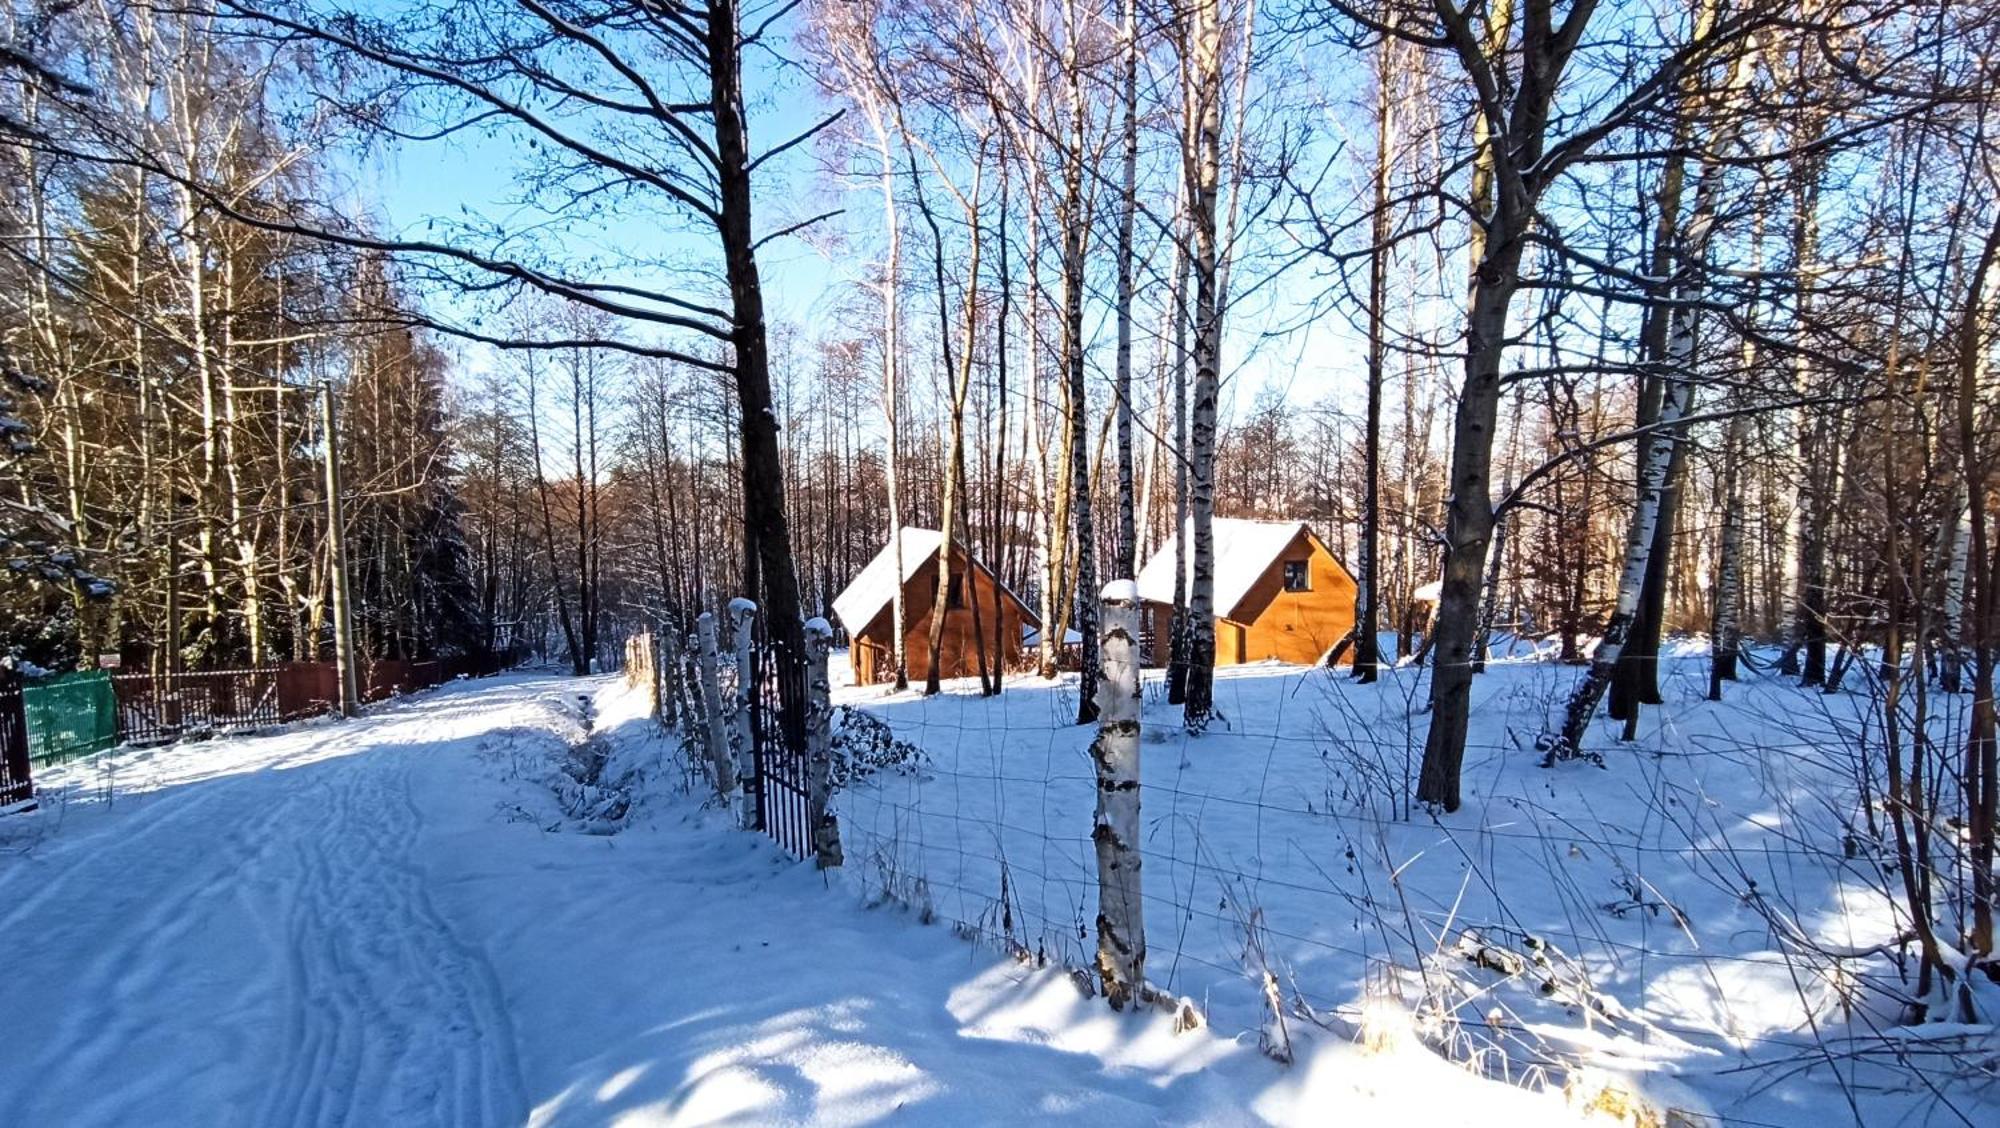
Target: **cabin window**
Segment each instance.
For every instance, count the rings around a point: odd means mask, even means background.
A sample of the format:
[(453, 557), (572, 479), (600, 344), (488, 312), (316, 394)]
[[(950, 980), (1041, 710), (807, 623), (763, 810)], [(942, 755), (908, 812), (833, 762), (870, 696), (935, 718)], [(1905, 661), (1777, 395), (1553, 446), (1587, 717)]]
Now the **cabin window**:
[(961, 609), (964, 605), (964, 577), (962, 573), (956, 573), (951, 576), (947, 596), (947, 609)]
[(1284, 562), (1284, 590), (1290, 592), (1305, 592), (1311, 590), (1309, 560), (1291, 560)]

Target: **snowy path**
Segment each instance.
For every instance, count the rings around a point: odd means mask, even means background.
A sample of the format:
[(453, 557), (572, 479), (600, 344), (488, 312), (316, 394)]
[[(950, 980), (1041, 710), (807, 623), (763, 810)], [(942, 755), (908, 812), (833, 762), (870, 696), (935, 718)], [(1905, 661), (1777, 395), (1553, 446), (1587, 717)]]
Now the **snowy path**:
[[(405, 708), (355, 726), (212, 746), (225, 756), (261, 745), (236, 774), (114, 799), (109, 811), (63, 810), (77, 822), (24, 858), (0, 859), (0, 951), (33, 979), (9, 993), (9, 1060), (28, 1066), (7, 1079), (24, 1083), (8, 1123), (113, 1123), (140, 1112), (157, 1122), (200, 1120), (221, 1101), (244, 1122), (276, 1126), (395, 1122), (498, 1123), (521, 1119), (526, 1105), (492, 967), (440, 916), (412, 853), (421, 816), (410, 792), (409, 757), (381, 754), (382, 747), (421, 738), (427, 721)], [(121, 773), (149, 781), (148, 764), (170, 758), (213, 759), (210, 747), (135, 753)]]
[[(348, 723), (318, 723), (290, 733), (99, 756), (44, 775), (45, 809), (0, 823), (0, 1119), (5, 1128), (176, 1125), (314, 1126), (688, 1124), (1218, 1124), (1467, 1119), (1494, 1126), (1564, 1121), (1560, 1097), (1485, 1083), (1422, 1052), (1398, 1057), (1329, 1053), (1285, 1071), (1256, 1052), (1254, 1038), (1175, 1032), (1162, 1015), (1117, 1016), (1054, 970), (1029, 970), (896, 908), (863, 909), (869, 857), (830, 881), (675, 791), (665, 742), (613, 680), (522, 677), (458, 684)], [(575, 746), (596, 739), (638, 804), (619, 834), (589, 834), (564, 814), (554, 787)]]
[[(1246, 1043), (1203, 1032), (1175, 1035), (1162, 1017), (1115, 1016), (1056, 972), (1027, 970), (896, 909), (863, 909), (851, 877), (827, 880), (671, 791), (664, 745), (612, 681), (528, 677), (459, 684), (354, 721), (274, 735), (111, 754), (45, 774), (45, 810), (0, 822), (0, 1126), (148, 1125), (776, 1124), (1257, 1123), (1406, 1111), (1412, 1093), (1442, 1109), (1482, 1102), (1485, 1123), (1547, 1123), (1559, 1107), (1448, 1068), (1281, 1071)], [(592, 836), (567, 823), (550, 783), (574, 745), (587, 739), (578, 691), (594, 694), (599, 732), (641, 804), (620, 834)]]

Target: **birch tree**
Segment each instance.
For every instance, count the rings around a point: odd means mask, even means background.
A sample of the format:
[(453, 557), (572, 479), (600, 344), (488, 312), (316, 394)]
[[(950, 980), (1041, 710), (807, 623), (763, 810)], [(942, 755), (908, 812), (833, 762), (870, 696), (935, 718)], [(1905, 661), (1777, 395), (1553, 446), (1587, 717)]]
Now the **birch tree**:
[(1189, 399), (1188, 468), (1188, 502), (1192, 565), (1189, 571), (1185, 651), (1187, 668), (1183, 692), (1185, 728), (1193, 733), (1204, 731), (1214, 717), (1213, 674), (1215, 659), (1214, 543), (1213, 530), (1222, 312), (1219, 307), (1217, 212), (1221, 141), (1221, 29), (1219, 0), (1193, 0), (1179, 27), (1188, 130), (1182, 158), (1189, 217), (1190, 263), (1194, 281), (1191, 321), (1194, 378)]
[(1099, 730), (1091, 749), (1097, 784), (1093, 833), (1098, 871), (1097, 966), (1103, 991), (1114, 1009), (1122, 1010), (1149, 998), (1145, 978), (1146, 941), (1144, 924), (1141, 837), (1141, 737), (1138, 634), (1138, 591), (1133, 580), (1114, 580), (1102, 591), (1104, 635), (1104, 677), (1099, 683)]

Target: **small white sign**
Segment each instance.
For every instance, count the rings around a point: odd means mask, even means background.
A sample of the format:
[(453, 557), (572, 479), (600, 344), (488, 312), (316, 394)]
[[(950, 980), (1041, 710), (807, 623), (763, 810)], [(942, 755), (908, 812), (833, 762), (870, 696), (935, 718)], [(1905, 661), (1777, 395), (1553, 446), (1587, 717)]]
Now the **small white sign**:
[(115, 669), (121, 667), (122, 663), (121, 654), (114, 652), (109, 653), (102, 653), (97, 656), (97, 667), (103, 669)]

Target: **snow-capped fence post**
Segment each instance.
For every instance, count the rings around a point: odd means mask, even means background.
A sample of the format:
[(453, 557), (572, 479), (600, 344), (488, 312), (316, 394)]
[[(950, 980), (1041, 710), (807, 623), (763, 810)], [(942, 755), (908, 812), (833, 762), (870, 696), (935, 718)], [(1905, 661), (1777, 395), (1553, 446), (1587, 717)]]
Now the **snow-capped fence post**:
[(739, 596), (728, 604), (732, 630), (731, 644), (736, 673), (736, 679), (729, 721), (729, 750), (734, 762), (734, 775), (741, 790), (739, 817), (745, 829), (758, 829), (757, 790), (759, 783), (754, 756), (753, 710), (757, 691), (752, 655), (752, 624), (757, 612), (757, 603)]
[(830, 682), (828, 664), (833, 632), (826, 618), (815, 617), (805, 623), (805, 636), (807, 655), (807, 707), (805, 740), (808, 794), (808, 811), (812, 833), (812, 843), (817, 865), (822, 869), (837, 867), (843, 862), (838, 823), (831, 809), (831, 760), (832, 756)]
[(1114, 1009), (1145, 1000), (1144, 962), (1146, 949), (1141, 895), (1140, 814), (1140, 771), (1141, 733), (1138, 636), (1138, 594), (1136, 582), (1124, 578), (1108, 584), (1102, 592), (1101, 679), (1096, 687), (1100, 729), (1091, 749), (1097, 780), (1097, 798), (1092, 836), (1097, 856), (1099, 898), (1097, 963), (1104, 993)]
[(697, 619), (700, 694), (706, 733), (706, 746), (713, 779), (719, 796), (725, 804), (730, 802), (736, 789), (733, 764), (728, 752), (722, 713), (716, 626), (713, 612), (703, 612)]

